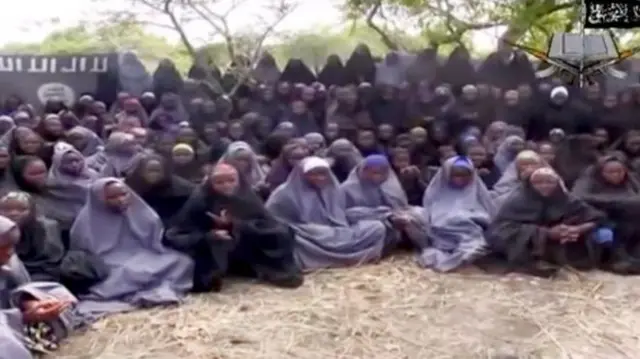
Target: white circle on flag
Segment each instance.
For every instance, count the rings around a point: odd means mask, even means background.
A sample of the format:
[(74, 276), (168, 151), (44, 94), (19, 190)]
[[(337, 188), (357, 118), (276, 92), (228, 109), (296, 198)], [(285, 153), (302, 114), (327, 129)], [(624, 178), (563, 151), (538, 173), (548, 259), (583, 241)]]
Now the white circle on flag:
[(73, 89), (69, 86), (61, 83), (45, 83), (38, 88), (37, 93), (38, 98), (43, 105), (50, 100), (61, 100), (65, 105), (70, 106), (75, 102), (75, 93)]

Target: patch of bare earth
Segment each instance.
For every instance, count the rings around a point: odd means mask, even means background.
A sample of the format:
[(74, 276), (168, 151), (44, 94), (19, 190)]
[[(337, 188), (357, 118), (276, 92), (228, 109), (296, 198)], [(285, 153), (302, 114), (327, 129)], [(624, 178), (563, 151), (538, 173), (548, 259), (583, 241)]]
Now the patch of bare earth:
[(50, 358), (65, 359), (288, 359), (352, 359), (547, 358), (600, 359), (637, 358), (640, 347), (640, 278), (622, 277), (602, 273), (568, 274), (564, 280), (542, 280), (518, 276), (496, 277), (478, 273), (456, 274), (438, 274), (418, 268), (409, 257), (402, 257), (366, 267), (323, 271), (308, 275), (304, 286), (296, 290), (283, 290), (248, 282), (230, 282), (222, 293), (189, 297), (184, 306), (143, 311), (109, 317), (95, 324), (87, 331), (71, 338)]

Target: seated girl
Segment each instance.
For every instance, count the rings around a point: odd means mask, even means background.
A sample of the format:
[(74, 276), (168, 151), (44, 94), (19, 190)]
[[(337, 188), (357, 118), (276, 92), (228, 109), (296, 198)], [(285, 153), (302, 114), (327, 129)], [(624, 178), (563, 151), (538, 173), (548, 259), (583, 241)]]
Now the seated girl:
[(76, 298), (62, 286), (53, 282), (32, 282), (27, 271), (17, 256), (13, 254), (16, 245), (20, 240), (20, 232), (15, 223), (5, 217), (0, 217), (0, 354), (1, 358), (20, 359), (33, 359), (32, 352), (42, 354), (57, 349), (59, 341), (65, 338), (73, 330), (77, 329), (87, 323), (80, 315), (75, 311)]
[(572, 194), (598, 209), (605, 212), (615, 234), (615, 238), (611, 245), (610, 250), (604, 264), (607, 269), (622, 274), (638, 274), (640, 250), (639, 242), (640, 226), (637, 222), (637, 214), (640, 210), (640, 180), (629, 169), (621, 156), (610, 155), (600, 159), (597, 164), (590, 167), (577, 179), (572, 190)]
[(527, 178), (531, 173), (537, 169), (547, 165), (539, 154), (530, 150), (524, 150), (518, 154), (513, 162), (509, 165), (493, 188), (490, 193), (496, 207), (498, 209), (509, 196), (512, 192), (516, 191), (521, 184), (523, 180)]
[(81, 297), (80, 309), (84, 312), (95, 314), (123, 311), (148, 306), (179, 303), (183, 296), (192, 286), (193, 263), (188, 257), (165, 247), (162, 243), (164, 230), (161, 219), (140, 197), (121, 181), (115, 178), (109, 177), (96, 180), (92, 185), (86, 205), (81, 210), (70, 231), (70, 250), (82, 250), (102, 260), (110, 271), (106, 279), (90, 288), (89, 293)]
[(54, 153), (52, 161), (52, 165), (48, 173), (46, 187), (46, 191), (44, 196), (54, 210), (47, 214), (48, 217), (57, 221), (62, 230), (69, 230), (74, 220), (85, 203), (90, 186), (93, 181), (98, 178), (98, 173), (88, 167), (84, 158), (80, 152), (72, 146), (64, 142), (58, 142), (54, 147)]
[(126, 184), (152, 208), (158, 215), (162, 221), (164, 226), (168, 228), (170, 221), (178, 212), (186, 202), (192, 193), (196, 186), (192, 183), (176, 174), (172, 174), (167, 162), (162, 156), (153, 154), (147, 154), (140, 157), (138, 162), (130, 174), (126, 177)]
[(97, 259), (79, 251), (66, 251), (60, 237), (60, 232), (56, 222), (38, 215), (35, 203), (29, 194), (22, 192), (10, 192), (0, 198), (0, 214), (12, 220), (20, 232), (20, 240), (14, 247), (15, 253), (23, 263), (31, 278), (35, 280), (61, 282), (73, 292), (78, 293), (84, 292), (91, 285), (105, 278), (107, 272), (103, 265)]
[(140, 150), (133, 135), (128, 133), (120, 132), (113, 132), (107, 140), (104, 150), (96, 153), (88, 159), (88, 165), (95, 170), (99, 172), (101, 177), (124, 177), (128, 171), (132, 168), (136, 161), (136, 157)]
[(484, 253), (486, 248), (485, 231), (495, 213), (495, 209), (488, 190), (475, 171), (474, 166), (466, 157), (456, 156), (446, 161), (431, 182), (425, 191), (423, 199), (423, 204), (429, 225), (429, 245), (422, 250), (418, 262), (423, 266), (444, 272), (451, 271), (470, 263)]
[(266, 176), (260, 165), (258, 157), (253, 148), (248, 143), (241, 141), (237, 141), (230, 144), (226, 151), (219, 160), (223, 162), (231, 164), (239, 170), (242, 177), (246, 179), (247, 183), (253, 188), (264, 184)]
[(266, 177), (265, 181), (269, 187), (269, 191), (272, 191), (280, 185), (285, 182), (293, 168), (304, 158), (310, 154), (310, 148), (305, 142), (297, 139), (291, 140), (283, 146), (278, 157), (274, 160), (271, 168)]
[(325, 156), (330, 162), (333, 173), (340, 183), (345, 180), (351, 171), (362, 159), (362, 155), (355, 145), (350, 141), (344, 138), (339, 138), (331, 143), (331, 144), (327, 149)]
[(351, 266), (376, 261), (381, 258), (388, 236), (386, 226), (380, 221), (364, 220), (352, 225), (347, 221), (345, 199), (339, 188), (339, 183), (331, 171), (330, 164), (324, 159), (317, 157), (306, 157), (291, 173), (286, 182), (278, 187), (272, 194), (266, 204), (267, 209), (279, 220), (293, 229), (296, 241), (294, 256), (299, 267), (307, 271), (331, 267)]
[(583, 201), (568, 193), (559, 175), (551, 167), (543, 167), (534, 171), (516, 191), (511, 194), (500, 209), (488, 232), (488, 240), (493, 250), (505, 257), (510, 270), (517, 270), (534, 275), (547, 277), (554, 275), (561, 266), (570, 266), (584, 270), (595, 268), (599, 263), (602, 245), (611, 241), (611, 229), (601, 226), (606, 219), (603, 214)]
[(370, 155), (363, 160), (351, 173), (345, 182), (340, 185), (340, 189), (344, 194), (346, 202), (346, 215), (350, 223), (356, 223), (362, 220), (374, 220), (381, 221), (387, 225), (390, 234), (395, 234), (398, 241), (405, 235), (416, 247), (421, 248), (426, 245), (426, 230), (428, 225), (425, 221), (424, 211), (419, 207), (411, 207), (400, 183), (387, 159), (384, 155)]
[(422, 204), (422, 197), (426, 188), (427, 184), (424, 180), (420, 168), (412, 163), (410, 152), (408, 149), (400, 147), (394, 147), (390, 152), (391, 163), (394, 171), (397, 175), (400, 183), (410, 205), (419, 206)]
[(218, 163), (212, 170), (204, 183), (198, 187), (179, 213), (166, 234), (166, 244), (189, 255), (195, 262), (194, 281), (193, 291), (200, 292), (221, 290), (223, 279), (227, 274), (236, 274), (256, 277), (277, 286), (293, 288), (300, 286), (303, 280), (293, 260), (293, 237), (289, 229), (277, 222), (266, 210), (261, 200), (242, 179), (235, 167), (225, 163)]

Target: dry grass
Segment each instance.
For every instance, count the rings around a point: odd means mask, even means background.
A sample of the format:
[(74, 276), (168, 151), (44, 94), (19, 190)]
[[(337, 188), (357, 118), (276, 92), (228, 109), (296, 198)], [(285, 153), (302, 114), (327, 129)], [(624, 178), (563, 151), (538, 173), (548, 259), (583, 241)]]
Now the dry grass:
[(437, 274), (419, 269), (406, 256), (368, 267), (327, 271), (309, 275), (304, 286), (297, 290), (282, 290), (247, 282), (231, 283), (222, 293), (190, 297), (182, 307), (138, 312), (110, 317), (96, 324), (86, 333), (71, 338), (53, 358), (80, 359), (175, 359), (179, 358), (202, 359), (343, 359), (352, 358), (372, 359), (507, 358), (580, 358), (599, 359), (638, 358), (637, 352), (640, 347), (639, 278), (626, 278), (600, 273), (591, 273), (585, 276), (570, 274), (567, 279), (551, 281), (517, 277), (492, 277), (482, 274)]

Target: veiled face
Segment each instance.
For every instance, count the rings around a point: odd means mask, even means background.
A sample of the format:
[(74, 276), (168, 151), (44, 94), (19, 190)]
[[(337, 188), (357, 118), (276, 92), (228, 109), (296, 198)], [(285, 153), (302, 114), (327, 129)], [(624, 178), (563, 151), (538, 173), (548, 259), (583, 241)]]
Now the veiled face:
[(0, 169), (5, 169), (8, 167), (10, 160), (10, 155), (7, 147), (0, 147)]
[(512, 90), (506, 92), (504, 97), (505, 103), (506, 105), (510, 107), (514, 107), (518, 105), (519, 101), (519, 95), (517, 91)]
[(554, 146), (550, 143), (543, 143), (539, 145), (538, 150), (539, 155), (541, 156), (546, 163), (554, 163), (555, 159), (555, 150)]
[(193, 143), (197, 140), (197, 135), (195, 131), (192, 128), (188, 127), (183, 127), (178, 131), (177, 138), (177, 142), (180, 143), (184, 143), (188, 144)]
[(558, 187), (560, 183), (559, 178), (555, 175), (551, 173), (536, 171), (530, 176), (529, 180), (533, 189), (542, 197), (547, 197), (551, 196)]
[(618, 103), (618, 99), (616, 95), (614, 94), (608, 94), (610, 95), (606, 95), (603, 100), (603, 106), (608, 109), (612, 109), (617, 107)]
[(162, 163), (158, 160), (153, 160), (147, 161), (142, 169), (141, 174), (142, 178), (147, 184), (152, 185), (158, 184), (164, 178), (165, 174), (165, 169)]
[(411, 157), (409, 151), (403, 148), (396, 148), (394, 151), (391, 159), (393, 167), (398, 171), (408, 167), (411, 165)]
[(517, 154), (525, 149), (526, 145), (525, 141), (521, 139), (517, 140), (515, 140), (511, 141), (508, 145), (509, 152), (514, 153), (512, 154)]
[(527, 99), (531, 98), (532, 94), (533, 91), (531, 86), (527, 84), (521, 84), (520, 86), (519, 84), (517, 91), (520, 98)]
[(394, 129), (392, 125), (388, 124), (381, 124), (378, 128), (378, 136), (380, 140), (385, 141), (389, 141), (393, 138), (394, 134)]
[(626, 139), (625, 140), (625, 148), (629, 151), (635, 153), (639, 152), (640, 150), (640, 135), (638, 134), (631, 134), (633, 135), (628, 135)]
[(10, 219), (18, 225), (20, 226), (25, 224), (31, 213), (31, 205), (27, 199), (26, 194), (23, 199), (15, 196), (5, 196), (0, 202), (0, 215), (1, 215)]
[(79, 154), (75, 152), (67, 152), (62, 156), (60, 164), (60, 170), (65, 173), (72, 176), (77, 176), (81, 174), (84, 167), (84, 158)]
[(362, 179), (366, 182), (377, 185), (381, 184), (388, 179), (390, 170), (388, 165), (370, 165), (364, 166), (361, 170), (360, 175)]
[(331, 122), (326, 124), (325, 133), (325, 137), (328, 139), (335, 139), (338, 137), (339, 131), (339, 126), (336, 122)]
[(15, 247), (14, 243), (18, 243), (20, 236), (20, 230), (16, 227), (8, 232), (4, 234), (0, 235), (0, 266), (8, 264), (14, 253)]
[(415, 146), (422, 146), (426, 144), (428, 140), (428, 135), (427, 131), (423, 128), (419, 127), (415, 128), (413, 128), (410, 132), (411, 143)]
[(307, 110), (307, 106), (305, 102), (301, 100), (296, 100), (291, 103), (291, 108), (293, 113), (299, 115), (304, 114)]
[(373, 131), (367, 130), (362, 130), (358, 132), (357, 137), (357, 142), (359, 147), (369, 149), (375, 147), (376, 143), (376, 139), (375, 134)]
[(471, 182), (473, 178), (473, 173), (468, 167), (456, 165), (454, 164), (450, 169), (448, 176), (449, 182), (452, 187), (457, 188), (464, 188), (468, 186)]
[(301, 98), (305, 103), (309, 103), (313, 101), (314, 101), (316, 94), (316, 90), (312, 87), (308, 87), (308, 86), (303, 89), (301, 94)]
[(138, 118), (133, 116), (129, 116), (122, 119), (118, 125), (119, 129), (124, 132), (128, 132), (137, 127), (142, 127), (141, 121)]
[(595, 141), (597, 145), (597, 146), (601, 146), (606, 145), (609, 141), (609, 136), (608, 131), (604, 128), (596, 128), (594, 132)]
[(107, 184), (104, 188), (103, 194), (104, 196), (104, 202), (107, 207), (113, 211), (121, 213), (125, 211), (129, 206), (131, 202), (131, 194), (127, 186), (120, 182), (113, 181)]
[(247, 150), (238, 150), (228, 156), (227, 161), (236, 168), (237, 168), (239, 172), (244, 173), (250, 170), (252, 163), (252, 154)]
[(47, 132), (52, 135), (57, 136), (62, 136), (64, 130), (63, 125), (59, 118), (56, 116), (47, 116), (43, 121), (43, 126), (46, 131)]
[(37, 154), (40, 150), (42, 146), (42, 140), (40, 136), (31, 130), (23, 127), (16, 130), (16, 136), (19, 148), (26, 154), (33, 155)]
[(280, 96), (286, 96), (290, 95), (291, 91), (291, 85), (287, 82), (280, 82), (277, 87), (277, 91)]
[(486, 150), (483, 146), (478, 144), (478, 145), (471, 146), (467, 152), (467, 156), (471, 159), (471, 161), (476, 169), (482, 166), (487, 160), (488, 155)]
[(195, 157), (194, 152), (187, 149), (180, 148), (179, 148), (172, 150), (172, 158), (173, 162), (179, 165), (185, 165), (193, 161)]
[(286, 160), (288, 164), (292, 167), (295, 166), (306, 157), (309, 155), (309, 151), (306, 149), (300, 146), (298, 146), (289, 152), (286, 156)]
[(238, 140), (242, 138), (244, 135), (244, 128), (241, 122), (233, 122), (229, 127), (228, 132), (229, 130), (229, 137), (234, 140)]
[(264, 101), (268, 102), (274, 99), (275, 97), (275, 93), (274, 89), (270, 86), (265, 86), (261, 88), (261, 96)]
[(627, 173), (627, 169), (625, 165), (619, 161), (610, 160), (606, 162), (601, 169), (601, 174), (604, 180), (609, 183), (613, 185), (619, 185), (625, 182)]
[(310, 170), (304, 173), (303, 176), (308, 185), (312, 187), (312, 188), (321, 189), (329, 185), (331, 181), (330, 169), (323, 167), (319, 167)]
[(45, 163), (40, 159), (35, 159), (27, 164), (26, 165), (23, 170), (22, 175), (25, 181), (31, 185), (39, 188), (43, 188), (46, 184), (47, 174), (47, 168)]
[(521, 159), (517, 159), (515, 163), (519, 178), (526, 178), (530, 176), (534, 171), (544, 166), (544, 165), (539, 159), (533, 158), (523, 158)]
[(230, 171), (224, 172), (215, 173), (215, 170), (210, 177), (210, 183), (214, 191), (223, 194), (227, 195), (231, 195), (235, 193), (239, 185), (239, 176), (237, 172)]

